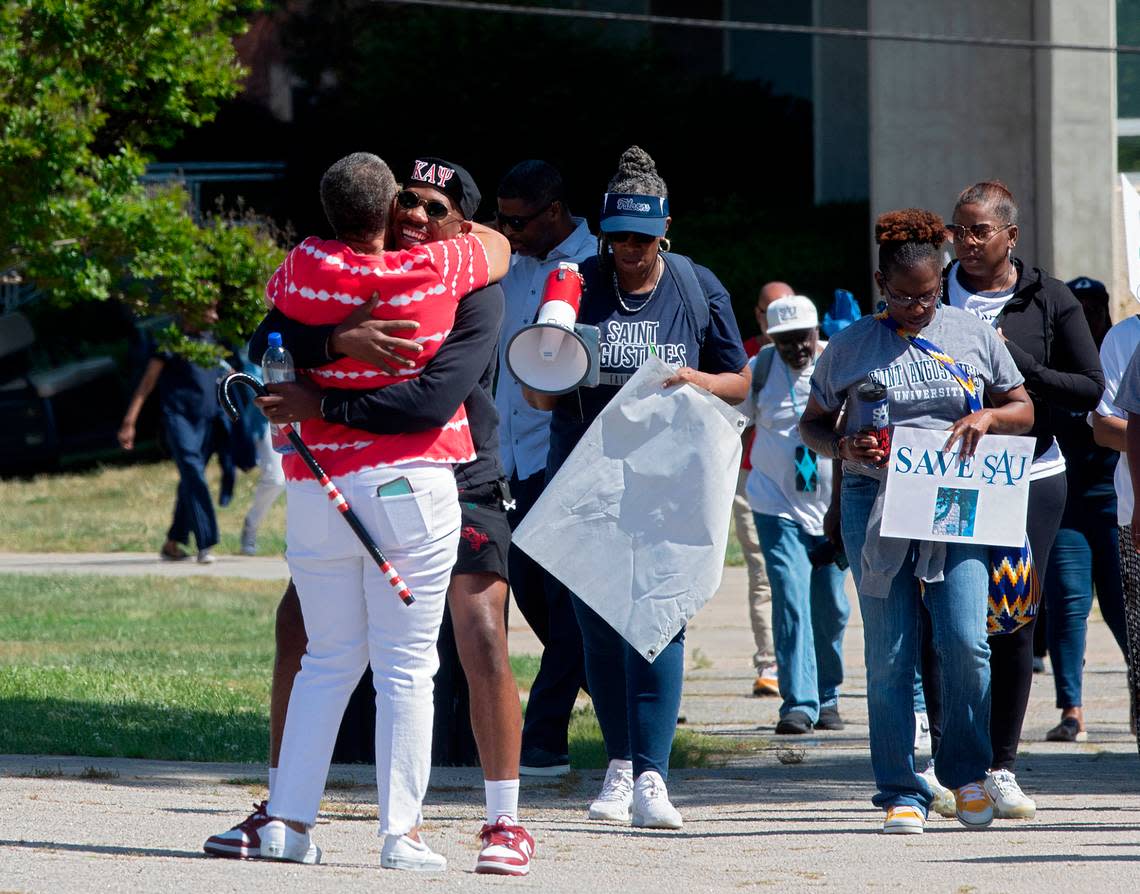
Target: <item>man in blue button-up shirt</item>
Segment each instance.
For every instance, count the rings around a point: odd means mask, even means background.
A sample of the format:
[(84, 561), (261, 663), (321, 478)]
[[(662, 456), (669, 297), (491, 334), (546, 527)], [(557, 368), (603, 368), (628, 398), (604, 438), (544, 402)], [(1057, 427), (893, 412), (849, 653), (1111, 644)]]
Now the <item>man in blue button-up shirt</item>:
[[(500, 454), (517, 507), (509, 516), (512, 529), (520, 523), (544, 487), (551, 413), (533, 409), (523, 398), (519, 382), (512, 376), (506, 362), (506, 347), (520, 329), (534, 322), (547, 275), (563, 261), (580, 262), (597, 251), (597, 243), (584, 219), (572, 217), (565, 203), (561, 173), (544, 161), (532, 160), (521, 162), (504, 175), (497, 194), (499, 228), (512, 244), (511, 270), (501, 283), (506, 299), (501, 338), (496, 404), (500, 418)], [(522, 774), (557, 776), (569, 771), (567, 736), (569, 718), (580, 687), (584, 684), (580, 634), (568, 599), (549, 601), (542, 569), (512, 545), (509, 560), (510, 585), (521, 612), (545, 646), (540, 669), (530, 693), (522, 742)]]

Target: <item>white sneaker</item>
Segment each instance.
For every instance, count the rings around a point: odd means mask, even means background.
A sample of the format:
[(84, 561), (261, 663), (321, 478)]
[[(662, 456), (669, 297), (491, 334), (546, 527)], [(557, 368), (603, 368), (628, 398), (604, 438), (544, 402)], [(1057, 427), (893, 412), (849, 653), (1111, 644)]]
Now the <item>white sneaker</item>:
[(1015, 774), (1008, 770), (994, 770), (988, 772), (984, 784), (986, 791), (994, 802), (994, 813), (997, 818), (1010, 819), (1029, 819), (1035, 816), (1036, 806), (1034, 801), (1023, 793), (1016, 780)]
[(280, 819), (271, 819), (260, 829), (260, 856), (263, 858), (295, 862), (311, 865), (321, 863), (321, 850), (311, 842), (310, 832), (297, 832)]
[(682, 829), (682, 816), (670, 801), (665, 783), (660, 774), (655, 771), (645, 771), (636, 780), (633, 793), (632, 822), (633, 827), (661, 829)]
[(932, 741), (928, 714), (925, 712), (915, 712), (916, 728), (914, 743), (914, 751), (925, 754), (932, 754)]
[(588, 817), (592, 820), (606, 820), (625, 823), (629, 822), (632, 808), (634, 784), (632, 773), (632, 762), (623, 760), (610, 760), (600, 794), (589, 806)]
[(931, 759), (920, 775), (925, 779), (933, 794), (933, 801), (930, 808), (944, 818), (956, 818), (956, 801), (954, 792), (942, 785), (936, 777), (933, 758)]
[(444, 856), (435, 852), (422, 840), (416, 841), (405, 835), (386, 835), (380, 859), (381, 867), (389, 869), (430, 872), (446, 871), (447, 861)]
[(197, 562), (200, 564), (213, 564), (216, 562), (216, 558), (209, 548), (198, 551), (197, 558)]
[(246, 521), (243, 525), (240, 537), (240, 551), (243, 556), (255, 556), (257, 553), (256, 538), (256, 530), (252, 529)]

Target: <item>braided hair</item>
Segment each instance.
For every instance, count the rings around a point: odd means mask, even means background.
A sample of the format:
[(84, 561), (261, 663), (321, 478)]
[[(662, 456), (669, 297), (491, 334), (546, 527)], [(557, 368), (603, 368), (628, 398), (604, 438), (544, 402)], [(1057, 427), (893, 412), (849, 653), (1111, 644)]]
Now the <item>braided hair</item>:
[[(630, 147), (623, 152), (619, 161), (617, 171), (607, 185), (607, 193), (624, 193), (668, 197), (668, 192), (666, 184), (657, 171), (655, 162), (646, 151), (635, 145)], [(609, 240), (604, 232), (599, 232), (598, 241), (599, 267), (604, 277), (608, 279), (613, 271)]]
[(875, 225), (875, 235), (878, 246), (879, 269), (884, 277), (889, 277), (893, 272), (910, 270), (923, 263), (933, 264), (936, 269), (942, 264), (939, 249), (946, 237), (944, 220), (937, 214), (923, 209), (909, 208), (885, 213), (878, 218)]

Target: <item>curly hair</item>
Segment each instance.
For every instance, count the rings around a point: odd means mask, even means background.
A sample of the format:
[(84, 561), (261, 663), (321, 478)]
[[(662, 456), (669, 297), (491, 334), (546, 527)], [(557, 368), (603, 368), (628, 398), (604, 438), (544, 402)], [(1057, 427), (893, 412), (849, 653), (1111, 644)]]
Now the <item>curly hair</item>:
[(936, 213), (916, 208), (908, 208), (885, 213), (878, 218), (875, 225), (875, 235), (879, 250), (879, 270), (886, 277), (896, 271), (912, 269), (922, 263), (933, 263), (938, 266), (941, 260), (939, 249), (947, 236), (943, 219)]
[(964, 205), (977, 204), (985, 206), (992, 210), (1000, 223), (1016, 225), (1018, 223), (1019, 211), (1016, 201), (1012, 193), (1005, 184), (998, 180), (989, 180), (976, 183), (961, 192), (955, 204), (955, 212)]
[(624, 151), (619, 161), (618, 170), (608, 184), (607, 192), (649, 195), (664, 197), (668, 196), (667, 186), (657, 171), (655, 163), (650, 155), (638, 146), (632, 146)]

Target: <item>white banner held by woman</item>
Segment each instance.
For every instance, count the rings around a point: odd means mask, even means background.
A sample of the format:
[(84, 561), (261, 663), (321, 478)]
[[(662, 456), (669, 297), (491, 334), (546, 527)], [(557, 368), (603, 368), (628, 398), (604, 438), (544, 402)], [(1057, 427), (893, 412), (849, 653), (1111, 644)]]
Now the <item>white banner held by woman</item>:
[(584, 601), (650, 662), (716, 591), (722, 576), (731, 504), (735, 491), (745, 417), (701, 388), (683, 385), (664, 390), (661, 385), (675, 370), (653, 356), (643, 364), (595, 420), (514, 534), (512, 541)]

